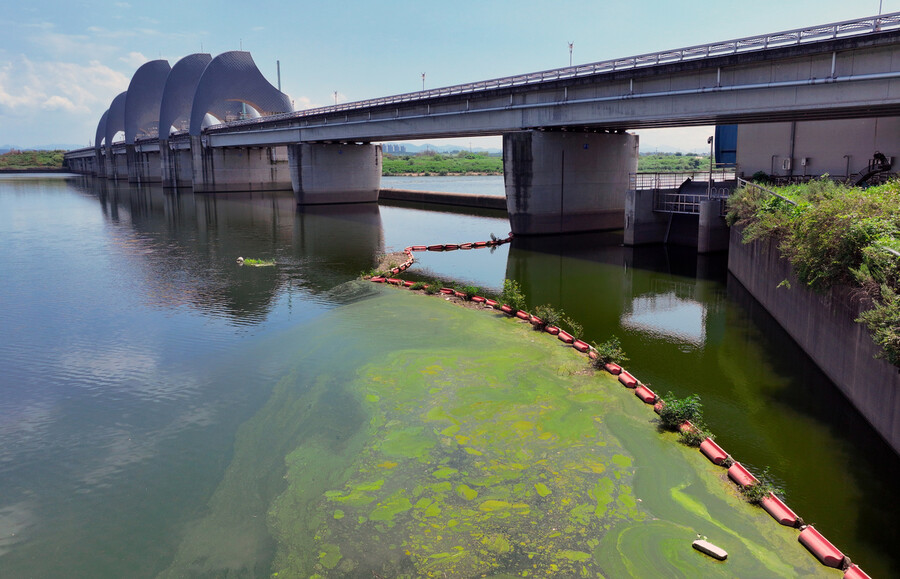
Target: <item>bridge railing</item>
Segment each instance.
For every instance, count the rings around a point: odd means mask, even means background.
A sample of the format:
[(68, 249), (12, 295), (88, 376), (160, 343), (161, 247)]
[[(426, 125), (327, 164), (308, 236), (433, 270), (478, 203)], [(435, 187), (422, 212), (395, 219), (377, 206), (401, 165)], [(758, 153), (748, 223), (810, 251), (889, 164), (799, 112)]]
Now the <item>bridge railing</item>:
[(711, 176), (713, 182), (734, 182), (738, 173), (738, 169), (734, 165), (729, 166), (721, 166), (714, 168), (712, 172), (708, 170), (703, 171), (669, 172), (655, 172), (633, 173), (629, 174), (629, 188), (635, 190), (670, 189), (676, 189), (689, 179), (693, 182), (708, 182)]
[(235, 127), (279, 120), (326, 114), (461, 94), (474, 94), (485, 91), (610, 72), (754, 51), (900, 29), (900, 12), (887, 14), (724, 41), (592, 63), (511, 76), (389, 96), (267, 116), (228, 123), (217, 127)]

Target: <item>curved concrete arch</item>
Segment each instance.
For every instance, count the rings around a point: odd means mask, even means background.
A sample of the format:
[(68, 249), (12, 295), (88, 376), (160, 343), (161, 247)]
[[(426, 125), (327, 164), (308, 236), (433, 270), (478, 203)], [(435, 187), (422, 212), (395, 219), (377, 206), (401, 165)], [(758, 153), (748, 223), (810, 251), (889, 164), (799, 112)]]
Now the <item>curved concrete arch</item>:
[(105, 130), (106, 148), (111, 149), (113, 138), (119, 131), (124, 131), (125, 127), (125, 105), (128, 91), (124, 91), (114, 98), (109, 108), (107, 118)]
[(241, 51), (229, 51), (221, 54), (214, 58), (205, 69), (195, 92), (191, 108), (190, 131), (191, 136), (199, 136), (203, 125), (203, 120), (207, 112), (224, 121), (222, 111), (236, 103), (244, 103), (254, 108), (262, 116), (293, 111), (290, 98), (269, 83), (258, 69), (249, 52)]
[(109, 113), (109, 108), (102, 115), (97, 127), (95, 134), (94, 147), (98, 152), (101, 148), (101, 143), (104, 139), (106, 134), (106, 130), (107, 120)]
[(138, 68), (131, 80), (127, 92), (124, 113), (125, 144), (133, 145), (138, 135), (150, 137), (156, 137), (158, 133), (160, 105), (167, 78), (171, 70), (168, 61), (160, 59), (147, 62)]
[(173, 126), (178, 129), (180, 124), (188, 125), (191, 118), (191, 108), (196, 90), (203, 72), (212, 59), (211, 55), (207, 53), (196, 53), (184, 57), (175, 63), (167, 77), (159, 109), (159, 137), (166, 140)]

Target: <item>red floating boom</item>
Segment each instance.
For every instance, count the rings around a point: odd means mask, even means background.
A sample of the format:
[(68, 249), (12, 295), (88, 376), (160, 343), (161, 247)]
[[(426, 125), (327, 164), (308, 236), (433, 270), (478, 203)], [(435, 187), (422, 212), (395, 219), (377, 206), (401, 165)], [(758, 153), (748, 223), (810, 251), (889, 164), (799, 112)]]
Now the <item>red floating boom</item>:
[(728, 455), (721, 447), (710, 438), (706, 438), (700, 445), (700, 451), (712, 462), (717, 465), (722, 465)]
[(777, 521), (781, 524), (792, 527), (796, 526), (799, 519), (797, 515), (774, 494), (769, 493), (769, 495), (761, 500), (761, 506)]
[(798, 540), (819, 559), (822, 564), (831, 567), (840, 568), (844, 559), (843, 553), (835, 547), (820, 533), (812, 526), (807, 526), (800, 534)]
[(737, 484), (742, 487), (750, 486), (758, 483), (758, 479), (754, 476), (742, 465), (739, 462), (735, 462), (728, 470), (728, 476)]

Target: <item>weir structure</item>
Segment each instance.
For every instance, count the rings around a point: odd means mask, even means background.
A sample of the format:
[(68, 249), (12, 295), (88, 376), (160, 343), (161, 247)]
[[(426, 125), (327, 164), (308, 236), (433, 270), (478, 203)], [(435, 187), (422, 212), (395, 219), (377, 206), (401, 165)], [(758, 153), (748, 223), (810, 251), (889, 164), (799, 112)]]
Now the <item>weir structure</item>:
[[(814, 175), (814, 167), (834, 169), (839, 158), (849, 171), (877, 152), (889, 158), (900, 154), (900, 132), (888, 130), (900, 124), (900, 12), (703, 45), (294, 112), (290, 99), (265, 80), (248, 52), (188, 55), (171, 67), (164, 61), (150, 61), (137, 71), (128, 90), (117, 96), (98, 123), (94, 147), (67, 152), (66, 165), (71, 171), (140, 183), (161, 182), (166, 188), (190, 187), (197, 192), (292, 189), (300, 205), (378, 201), (381, 172), (381, 141), (502, 134), (507, 209), (514, 234), (549, 234), (625, 227), (629, 243), (659, 242), (660, 233), (677, 236), (677, 222), (668, 212), (646, 204), (647, 195), (632, 187), (639, 142), (629, 129), (708, 125), (733, 128), (738, 166), (755, 171), (771, 146), (779, 149), (770, 162), (789, 174)], [(695, 237), (700, 251), (718, 249), (726, 238), (714, 203), (708, 203), (697, 218), (710, 226)], [(822, 135), (832, 135), (837, 124), (855, 138), (823, 145)]]

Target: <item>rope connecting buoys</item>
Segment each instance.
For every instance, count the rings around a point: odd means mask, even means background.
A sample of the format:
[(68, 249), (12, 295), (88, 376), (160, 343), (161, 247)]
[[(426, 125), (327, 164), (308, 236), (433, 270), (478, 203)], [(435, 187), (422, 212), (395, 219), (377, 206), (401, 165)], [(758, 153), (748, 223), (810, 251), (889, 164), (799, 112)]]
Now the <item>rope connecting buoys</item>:
[(823, 564), (830, 567), (841, 568), (844, 560), (844, 554), (829, 542), (820, 532), (810, 525), (803, 529), (800, 533), (798, 540), (802, 544)]
[(761, 506), (767, 512), (777, 521), (783, 525), (793, 527), (797, 525), (799, 521), (799, 517), (784, 503), (776, 496), (770, 492), (768, 496), (764, 498), (760, 501)]
[(728, 455), (718, 444), (708, 437), (700, 444), (700, 450), (712, 463), (722, 466), (728, 457)]
[(728, 470), (728, 477), (735, 482), (738, 486), (745, 487), (751, 486), (756, 484), (759, 482), (754, 475), (747, 470), (741, 463), (735, 461)]

